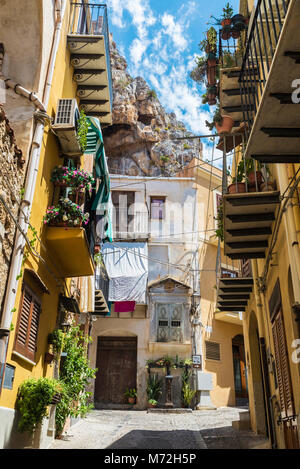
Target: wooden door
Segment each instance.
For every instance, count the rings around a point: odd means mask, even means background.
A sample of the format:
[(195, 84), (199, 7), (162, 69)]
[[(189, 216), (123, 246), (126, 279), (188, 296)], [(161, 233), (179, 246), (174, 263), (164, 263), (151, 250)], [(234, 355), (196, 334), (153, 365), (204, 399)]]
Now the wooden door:
[(95, 397), (94, 395), (95, 404), (99, 403), (108, 404), (126, 404), (127, 400), (124, 394), (127, 388), (136, 388), (137, 362), (137, 338), (133, 337), (98, 337), (97, 354), (96, 368), (98, 369), (96, 377), (95, 390)]
[(274, 343), (277, 380), (280, 400), (281, 420), (283, 426), (286, 448), (289, 449), (299, 449), (299, 445), (297, 421), (297, 417), (295, 414), (294, 400), (290, 370), (286, 340), (284, 323), (282, 309), (280, 308), (272, 320), (272, 330)]

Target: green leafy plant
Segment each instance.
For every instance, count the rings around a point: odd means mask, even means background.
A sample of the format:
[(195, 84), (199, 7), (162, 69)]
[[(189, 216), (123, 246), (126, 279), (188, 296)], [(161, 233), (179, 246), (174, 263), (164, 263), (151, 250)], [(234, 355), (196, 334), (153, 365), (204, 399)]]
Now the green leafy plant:
[(161, 155), (160, 158), (162, 162), (167, 163), (170, 159), (171, 158), (165, 155)]
[(149, 98), (152, 98), (157, 99), (157, 94), (155, 90), (154, 89), (150, 89), (152, 90), (149, 90), (148, 95)]
[(82, 110), (81, 109), (80, 114), (77, 126), (77, 139), (80, 146), (82, 152), (84, 152), (87, 146), (87, 136), (89, 128), (89, 123), (84, 111)]
[(149, 404), (153, 405), (151, 406), (156, 406), (158, 402), (159, 401), (157, 401), (154, 399), (150, 399), (148, 400)]
[(17, 403), (17, 407), (21, 415), (18, 425), (18, 430), (21, 432), (28, 431), (26, 432), (34, 433), (37, 425), (41, 423), (48, 414), (48, 406), (51, 404), (53, 396), (57, 393), (63, 393), (63, 387), (60, 382), (54, 379), (42, 377), (38, 379), (34, 378), (30, 378), (21, 384), (18, 390)]
[(61, 401), (57, 404), (55, 417), (56, 427), (56, 431), (59, 436), (63, 430), (67, 417), (84, 417), (93, 407), (91, 400), (91, 393), (87, 391), (87, 386), (95, 376), (97, 370), (90, 367), (87, 355), (87, 347), (92, 338), (84, 336), (80, 330), (79, 326), (72, 325), (70, 329), (65, 335), (64, 340), (63, 351), (66, 355), (61, 367), (60, 380), (64, 388), (64, 392)]
[(55, 184), (59, 184), (80, 189), (84, 189), (89, 190), (95, 185), (95, 180), (90, 173), (82, 169), (71, 168), (64, 166), (56, 166), (52, 171), (51, 177), (51, 181), (55, 183)]
[(234, 11), (232, 7), (228, 2), (223, 9), (222, 19), (228, 19), (232, 18)]
[(195, 60), (196, 61), (196, 65), (190, 73), (190, 78), (197, 83), (202, 83), (205, 81), (207, 68), (207, 58), (204, 56), (197, 56)]
[(64, 338), (64, 334), (62, 330), (58, 329), (54, 329), (48, 336), (48, 343), (52, 345), (53, 355), (54, 353), (55, 360), (59, 360), (63, 347)]
[(190, 407), (193, 399), (196, 393), (196, 391), (192, 389), (189, 383), (191, 375), (191, 370), (186, 367), (184, 372), (182, 374), (182, 384), (181, 395), (182, 403), (184, 407)]
[(210, 122), (206, 120), (205, 123), (207, 127), (208, 127), (211, 132), (215, 126), (215, 123), (217, 123), (221, 124), (223, 119), (221, 114), (220, 112), (220, 108), (218, 104), (214, 113), (212, 122)]
[(223, 218), (223, 203), (221, 202), (218, 208), (217, 215), (217, 219), (216, 217), (217, 223), (217, 228), (215, 232), (216, 236), (222, 241), (224, 241), (224, 237)]
[(148, 399), (148, 402), (152, 403), (149, 401), (153, 400), (157, 402), (162, 393), (162, 379), (159, 378), (157, 373), (153, 374), (149, 373), (147, 382), (147, 386), (146, 390)]
[(127, 388), (124, 394), (125, 394), (126, 397), (131, 398), (136, 398), (137, 396), (137, 392), (135, 388)]

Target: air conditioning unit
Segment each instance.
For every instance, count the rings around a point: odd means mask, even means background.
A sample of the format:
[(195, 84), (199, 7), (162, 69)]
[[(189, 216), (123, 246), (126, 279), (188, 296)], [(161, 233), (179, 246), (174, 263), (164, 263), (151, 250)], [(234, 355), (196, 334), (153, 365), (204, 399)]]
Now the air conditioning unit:
[(81, 155), (82, 153), (77, 137), (77, 132), (78, 122), (80, 115), (76, 99), (58, 99), (57, 110), (54, 124), (52, 128), (54, 132), (57, 136), (59, 140), (62, 152), (67, 155), (74, 156)]

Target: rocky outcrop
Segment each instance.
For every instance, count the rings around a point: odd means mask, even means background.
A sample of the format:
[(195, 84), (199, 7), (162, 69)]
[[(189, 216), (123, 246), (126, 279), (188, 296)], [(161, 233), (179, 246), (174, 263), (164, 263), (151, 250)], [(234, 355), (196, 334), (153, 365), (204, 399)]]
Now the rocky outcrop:
[(184, 123), (178, 121), (174, 113), (167, 113), (158, 100), (155, 91), (151, 89), (142, 77), (133, 78), (128, 74), (126, 61), (119, 53), (115, 43), (111, 40), (111, 59), (114, 97), (113, 108), (113, 125), (103, 129), (103, 133), (110, 174), (124, 174), (134, 176), (140, 175), (145, 176), (171, 175), (178, 171), (195, 157), (201, 158), (201, 144), (198, 139), (190, 140), (174, 140), (176, 139), (193, 135), (185, 129)]

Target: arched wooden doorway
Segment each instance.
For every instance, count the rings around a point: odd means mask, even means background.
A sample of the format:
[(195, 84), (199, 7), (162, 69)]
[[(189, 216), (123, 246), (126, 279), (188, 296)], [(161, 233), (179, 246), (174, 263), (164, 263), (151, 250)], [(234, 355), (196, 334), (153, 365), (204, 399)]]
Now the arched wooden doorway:
[(236, 400), (236, 405), (244, 405), (248, 403), (248, 389), (247, 374), (246, 365), (244, 344), (244, 340), (243, 335), (240, 334), (235, 336), (232, 340), (233, 367), (234, 371), (235, 394)]

